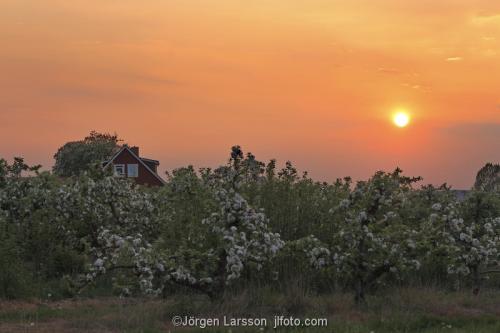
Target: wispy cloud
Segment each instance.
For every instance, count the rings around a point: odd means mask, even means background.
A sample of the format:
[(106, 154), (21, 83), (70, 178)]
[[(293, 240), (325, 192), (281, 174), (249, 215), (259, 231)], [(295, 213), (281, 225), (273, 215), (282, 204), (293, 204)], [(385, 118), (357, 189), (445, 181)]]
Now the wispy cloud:
[(427, 92), (431, 91), (431, 89), (429, 85), (422, 83), (412, 83), (404, 82), (406, 83), (401, 83), (401, 86), (411, 89), (417, 90), (423, 92)]
[(457, 124), (451, 125), (443, 129), (445, 132), (451, 135), (460, 137), (479, 138), (483, 138), (500, 139), (500, 123), (461, 123)]
[(464, 59), (461, 57), (449, 57), (445, 59), (446, 61), (451, 62), (456, 62), (461, 61)]
[(489, 57), (493, 57), (497, 55), (498, 53), (498, 52), (492, 49), (488, 49), (483, 52), (483, 55)]
[(123, 89), (107, 87), (95, 87), (83, 85), (71, 84), (67, 84), (65, 85), (56, 85), (46, 88), (44, 91), (45, 96), (52, 98), (66, 98), (79, 101), (88, 100), (128, 100), (139, 97), (142, 95), (130, 89)]
[(399, 73), (399, 70), (395, 68), (391, 68), (379, 67), (377, 70), (378, 72), (388, 74), (395, 74)]
[(500, 13), (479, 13), (479, 14), (473, 17), (472, 19), (472, 23), (478, 25), (490, 24), (500, 22)]
[(405, 83), (400, 84), (405, 87), (411, 88), (414, 89), (420, 89), (423, 87), (419, 84), (415, 84)]

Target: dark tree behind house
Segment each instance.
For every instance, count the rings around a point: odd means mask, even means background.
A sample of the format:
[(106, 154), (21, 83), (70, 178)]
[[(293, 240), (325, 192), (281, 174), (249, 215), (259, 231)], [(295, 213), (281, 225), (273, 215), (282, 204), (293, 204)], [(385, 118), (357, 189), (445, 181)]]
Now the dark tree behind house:
[(65, 177), (81, 174), (81, 172), (89, 169), (92, 164), (101, 162), (109, 158), (116, 150), (118, 146), (118, 142), (121, 141), (116, 134), (100, 133), (93, 131), (82, 140), (68, 142), (58, 149), (57, 153), (54, 155), (55, 163), (53, 167), (53, 172), (57, 175)]

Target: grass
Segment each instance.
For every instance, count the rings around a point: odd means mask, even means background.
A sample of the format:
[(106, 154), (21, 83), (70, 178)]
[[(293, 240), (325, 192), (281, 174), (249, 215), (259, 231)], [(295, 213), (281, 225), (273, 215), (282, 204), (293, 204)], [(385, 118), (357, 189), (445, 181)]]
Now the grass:
[[(357, 307), (352, 302), (352, 297), (346, 294), (310, 295), (293, 288), (285, 294), (279, 294), (266, 289), (250, 290), (228, 297), (219, 303), (213, 303), (203, 296), (195, 295), (179, 295), (167, 300), (133, 298), (125, 299), (101, 297), (55, 301), (0, 301), (0, 332), (198, 332), (281, 332), (353, 333), (388, 332), (416, 332), (423, 333), (450, 332), (500, 333), (500, 291), (484, 291), (480, 296), (474, 296), (467, 292), (447, 292), (429, 289), (400, 289), (369, 297), (367, 306)], [(202, 329), (194, 327), (177, 328), (172, 325), (171, 318), (176, 315), (189, 315), (204, 318), (238, 317), (242, 318), (259, 317), (268, 317), (268, 326), (262, 329), (258, 327), (215, 327)], [(297, 318), (328, 318), (328, 326), (315, 328), (297, 327), (287, 327), (273, 330), (273, 315), (293, 316)]]

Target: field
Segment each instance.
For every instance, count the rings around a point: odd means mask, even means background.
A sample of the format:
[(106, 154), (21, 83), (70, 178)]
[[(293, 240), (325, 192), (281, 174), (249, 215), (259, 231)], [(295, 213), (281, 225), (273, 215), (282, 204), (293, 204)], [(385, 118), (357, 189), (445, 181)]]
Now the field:
[(171, 318), (176, 315), (194, 315), (207, 318), (230, 316), (238, 317), (261, 316), (271, 318), (276, 314), (300, 318), (319, 317), (328, 319), (328, 326), (324, 328), (283, 328), (276, 330), (269, 326), (262, 331), (303, 332), (347, 332), (351, 333), (388, 332), (432, 332), (495, 333), (500, 331), (500, 291), (487, 291), (476, 297), (466, 293), (444, 293), (440, 291), (427, 289), (402, 289), (382, 296), (369, 296), (369, 305), (360, 308), (352, 303), (351, 295), (339, 294), (316, 296), (274, 294), (267, 292), (257, 294), (248, 292), (216, 304), (201, 296), (186, 296), (162, 301), (142, 298), (123, 299), (115, 298), (96, 298), (53, 301), (4, 301), (0, 303), (0, 332), (199, 332), (260, 332), (260, 328), (177, 328), (172, 325)]

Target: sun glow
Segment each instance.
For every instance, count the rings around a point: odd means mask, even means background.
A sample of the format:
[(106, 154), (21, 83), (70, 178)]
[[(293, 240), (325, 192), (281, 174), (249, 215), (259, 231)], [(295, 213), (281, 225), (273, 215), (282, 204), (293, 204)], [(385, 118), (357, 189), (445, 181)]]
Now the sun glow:
[(396, 126), (401, 128), (405, 127), (409, 124), (410, 120), (410, 117), (408, 113), (404, 111), (399, 111), (395, 113), (393, 117), (393, 121)]

